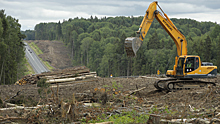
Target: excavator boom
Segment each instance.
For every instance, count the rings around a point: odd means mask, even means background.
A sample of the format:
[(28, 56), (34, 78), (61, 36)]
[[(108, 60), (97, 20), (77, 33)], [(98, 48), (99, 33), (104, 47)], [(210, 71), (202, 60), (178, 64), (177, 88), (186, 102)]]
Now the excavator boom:
[[(153, 1), (149, 6), (143, 19), (138, 31), (136, 33), (136, 37), (129, 37), (125, 39), (125, 47), (127, 54), (127, 56), (132, 57), (133, 57), (137, 54), (136, 53), (141, 46), (144, 39), (154, 19), (155, 17), (171, 37), (174, 41), (176, 45), (177, 49), (177, 52), (178, 56), (183, 55), (187, 55), (187, 43), (184, 35), (179, 31), (168, 17), (163, 11), (160, 6), (159, 6), (157, 1)], [(162, 13), (157, 10), (157, 6), (161, 9)], [(162, 14), (163, 12), (163, 16)]]
[(143, 19), (138, 31), (136, 31), (136, 37), (129, 37), (125, 39), (125, 49), (128, 57), (132, 57), (136, 56), (136, 53), (141, 46), (144, 39), (153, 21), (155, 17), (154, 15), (154, 11), (158, 10), (157, 9), (157, 2), (154, 2), (150, 4)]

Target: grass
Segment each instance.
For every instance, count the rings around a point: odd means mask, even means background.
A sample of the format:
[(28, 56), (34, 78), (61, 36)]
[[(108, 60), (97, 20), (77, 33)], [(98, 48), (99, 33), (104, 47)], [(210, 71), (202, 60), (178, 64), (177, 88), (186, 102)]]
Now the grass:
[(134, 123), (147, 123), (147, 122), (149, 118), (149, 114), (138, 114), (137, 111), (133, 110), (128, 112), (123, 112), (120, 114), (115, 114), (111, 116), (109, 115), (103, 114), (97, 117), (96, 120), (88, 120), (90, 121), (86, 122), (86, 119), (82, 119), (81, 122), (83, 123), (94, 123), (109, 122), (114, 122), (115, 124), (119, 124)]
[[(38, 55), (43, 54), (43, 53), (37, 45), (33, 42), (29, 43), (28, 44), (34, 52)], [(49, 62), (45, 61), (43, 61), (40, 57), (40, 59), (46, 67), (50, 70), (54, 69), (50, 64)]]
[(41, 62), (42, 60), (45, 65), (49, 70), (53, 70), (54, 68), (48, 63), (50, 62), (44, 61), (40, 58), (41, 60)]
[(34, 51), (37, 55), (42, 54), (44, 53), (39, 49), (39, 47), (33, 42), (32, 42), (28, 44)]

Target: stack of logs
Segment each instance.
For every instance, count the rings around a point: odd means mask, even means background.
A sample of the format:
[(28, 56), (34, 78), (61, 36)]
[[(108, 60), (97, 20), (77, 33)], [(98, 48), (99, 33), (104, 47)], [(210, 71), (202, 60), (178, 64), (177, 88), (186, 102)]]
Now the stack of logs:
[(83, 66), (77, 66), (79, 67), (74, 67), (61, 70), (50, 72), (45, 72), (40, 74), (32, 75), (28, 75), (23, 78), (15, 83), (20, 85), (29, 84), (35, 84), (41, 79), (47, 79), (46, 83), (55, 83), (68, 82), (80, 80), (91, 78), (93, 78), (97, 76), (96, 72), (90, 72), (90, 71), (87, 67)]

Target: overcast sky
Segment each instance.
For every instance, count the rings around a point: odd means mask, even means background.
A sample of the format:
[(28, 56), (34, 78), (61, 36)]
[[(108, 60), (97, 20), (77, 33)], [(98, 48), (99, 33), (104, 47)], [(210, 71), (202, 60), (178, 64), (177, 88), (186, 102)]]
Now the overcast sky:
[[(5, 14), (9, 16), (9, 15), (19, 20), (20, 25), (21, 23), (21, 30), (29, 30), (27, 29), (33, 30), (35, 25), (44, 22), (54, 22), (63, 21), (63, 19), (67, 20), (71, 18), (79, 17), (88, 18), (96, 16), (99, 18), (103, 17), (128, 16), (144, 16), (145, 12), (149, 5), (153, 1), (149, 0), (0, 0), (0, 10), (3, 9), (5, 10)], [(193, 19), (199, 21), (208, 21), (220, 23), (220, 0), (158, 0), (159, 4), (167, 15), (171, 18), (188, 18)]]

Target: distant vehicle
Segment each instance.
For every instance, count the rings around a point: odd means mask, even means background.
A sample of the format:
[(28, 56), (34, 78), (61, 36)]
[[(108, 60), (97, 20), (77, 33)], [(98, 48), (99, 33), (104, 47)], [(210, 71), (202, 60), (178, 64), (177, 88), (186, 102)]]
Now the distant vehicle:
[(27, 50), (31, 53), (33, 52), (29, 49)]

